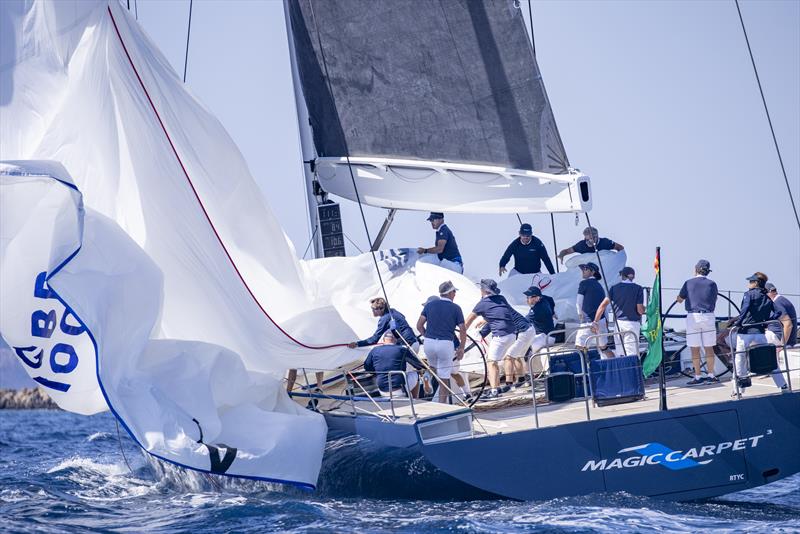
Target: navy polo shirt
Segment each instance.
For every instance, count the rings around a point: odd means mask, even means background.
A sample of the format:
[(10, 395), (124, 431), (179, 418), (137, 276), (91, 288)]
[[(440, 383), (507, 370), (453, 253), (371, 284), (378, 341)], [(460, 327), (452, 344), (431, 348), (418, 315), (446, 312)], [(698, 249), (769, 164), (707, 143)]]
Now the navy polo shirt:
[[(599, 238), (596, 247), (597, 251), (608, 250), (614, 250), (615, 242), (607, 238)], [(586, 253), (595, 252), (595, 251), (595, 247), (589, 247), (586, 243), (584, 239), (575, 244), (572, 248), (574, 252), (581, 253)]]
[(503, 295), (490, 295), (482, 298), (475, 306), (472, 311), (486, 320), (490, 327), (493, 336), (503, 336), (516, 333), (517, 329), (514, 323), (512, 309)]
[(404, 376), (399, 374), (393, 374), (391, 377), (391, 387), (389, 387), (389, 378), (388, 371), (406, 371), (406, 363), (418, 370), (423, 369), (423, 366), (414, 354), (409, 351), (407, 347), (394, 344), (392, 345), (381, 345), (372, 349), (368, 355), (364, 363), (364, 369), (369, 372), (373, 372), (377, 373), (377, 384), (380, 389), (387, 392), (391, 389), (395, 389), (401, 387), (404, 383)]
[(554, 310), (549, 299), (542, 297), (535, 305), (531, 307), (527, 317), (528, 321), (532, 323), (537, 333), (549, 333), (555, 329), (553, 318)]
[(512, 307), (510, 307), (513, 322), (515, 326), (517, 333), (526, 331), (530, 328), (531, 324), (527, 318), (518, 312)]
[(518, 238), (511, 242), (500, 259), (499, 266), (504, 268), (508, 263), (512, 255), (514, 259), (514, 269), (521, 274), (531, 274), (540, 272), (543, 261), (550, 274), (554, 274), (554, 269), (544, 244), (537, 237), (533, 236), (529, 244), (525, 245), (521, 242), (521, 238)]
[(773, 304), (767, 295), (765, 290), (761, 288), (752, 288), (746, 292), (743, 296), (740, 315), (734, 320), (734, 325), (740, 327), (739, 332), (745, 334), (756, 334), (765, 332), (765, 325), (761, 324), (753, 326), (742, 326), (754, 323), (761, 323), (770, 320), (774, 310)]
[[(787, 345), (793, 345), (797, 343), (797, 316), (795, 308), (789, 299), (781, 295), (779, 295), (776, 299), (772, 301), (774, 310), (773, 318), (778, 318), (785, 314), (788, 316), (792, 324), (789, 339), (785, 341)], [(782, 324), (771, 324), (767, 326), (772, 331), (778, 334), (782, 334), (783, 330)]]
[(447, 226), (446, 224), (442, 224), (436, 232), (435, 244), (438, 244), (438, 241), (445, 240), (446, 242), (443, 252), (437, 255), (440, 261), (444, 259), (461, 263), (461, 257), (456, 240), (451, 230)]
[(678, 295), (685, 300), (685, 308), (688, 313), (714, 313), (718, 292), (716, 283), (704, 276), (698, 275), (693, 278), (685, 281)]
[(385, 332), (391, 328), (391, 319), (395, 322), (393, 332), (397, 338), (397, 343), (402, 345), (401, 337), (410, 345), (416, 342), (416, 336), (403, 314), (392, 308), (390, 308), (391, 313), (387, 312), (379, 318), (376, 330), (371, 337), (357, 342), (357, 346), (361, 347), (371, 345), (378, 343)]
[(638, 311), (637, 304), (644, 304), (644, 291), (641, 285), (631, 282), (622, 282), (612, 286), (609, 290), (609, 295), (615, 316), (619, 320), (632, 321), (637, 322), (641, 320), (641, 315)]
[(605, 297), (605, 292), (598, 280), (593, 277), (581, 280), (578, 289), (578, 294), (583, 295), (582, 311), (585, 316), (579, 319), (583, 322), (589, 322), (594, 320), (598, 308)]
[(425, 305), (421, 314), (427, 319), (426, 327), (425, 338), (443, 340), (454, 340), (454, 332), (457, 326), (464, 323), (463, 313), (460, 307), (447, 298), (441, 298)]

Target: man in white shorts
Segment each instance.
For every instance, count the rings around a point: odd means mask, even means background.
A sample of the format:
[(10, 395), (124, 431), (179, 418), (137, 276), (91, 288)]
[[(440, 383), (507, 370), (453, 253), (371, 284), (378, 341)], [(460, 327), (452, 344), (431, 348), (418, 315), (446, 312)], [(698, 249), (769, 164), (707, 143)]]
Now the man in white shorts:
[[(596, 264), (590, 262), (579, 265), (582, 275), (582, 279), (579, 285), (576, 303), (577, 312), (579, 317), (579, 327), (576, 334), (575, 345), (577, 350), (581, 351), (589, 348), (590, 337), (596, 334), (603, 334), (608, 333), (607, 319), (604, 314), (597, 323), (596, 333), (592, 331), (592, 322), (599, 306), (605, 297), (605, 291), (599, 281), (602, 277)], [(591, 340), (604, 358), (607, 344), (607, 337), (595, 337)]]
[[(466, 331), (462, 309), (453, 302), (456, 293), (456, 289), (450, 280), (439, 285), (440, 299), (428, 299), (417, 322), (417, 329), (424, 338), (424, 352), (431, 367), (442, 381), (449, 382), (452, 373), (458, 373), (458, 364), (464, 355), (464, 348), (466, 344)], [(447, 388), (440, 385), (438, 395), (440, 403), (446, 403), (449, 392)], [(459, 348), (455, 349), (454, 338), (454, 331), (459, 329)]]
[(617, 327), (620, 332), (630, 332), (630, 335), (614, 334), (616, 348), (615, 356), (639, 356), (639, 340), (642, 315), (645, 313), (644, 296), (644, 291), (642, 287), (634, 282), (635, 270), (631, 267), (626, 266), (619, 273), (621, 281), (609, 289), (609, 294), (601, 303), (595, 315), (593, 329), (599, 328), (599, 322), (605, 313), (607, 306), (611, 305), (614, 312)]
[(501, 394), (499, 380), (499, 364), (504, 358), (509, 349), (516, 340), (516, 328), (510, 306), (504, 297), (500, 295), (500, 291), (495, 281), (490, 279), (482, 279), (479, 285), (482, 297), (467, 318), (466, 323), (467, 329), (480, 316), (488, 323), (492, 334), (492, 339), (489, 345), (487, 356), (488, 364), (488, 379), (491, 389), (483, 395), (485, 399), (496, 399)]
[[(686, 316), (686, 342), (691, 351), (694, 370), (694, 377), (686, 385), (691, 386), (720, 383), (714, 374), (715, 356), (713, 348), (716, 343), (716, 330), (715, 307), (718, 295), (717, 284), (706, 276), (711, 272), (709, 261), (702, 259), (695, 264), (695, 276), (684, 283), (676, 299), (678, 303), (685, 302)], [(701, 346), (705, 354), (707, 367), (707, 376), (702, 376), (701, 356), (700, 354)]]

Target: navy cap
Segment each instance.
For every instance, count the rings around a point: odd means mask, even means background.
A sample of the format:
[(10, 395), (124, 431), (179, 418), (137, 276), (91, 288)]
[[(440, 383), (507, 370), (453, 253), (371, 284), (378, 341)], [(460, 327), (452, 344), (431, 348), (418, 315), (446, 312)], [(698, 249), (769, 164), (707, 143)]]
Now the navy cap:
[(484, 290), (488, 291), (494, 294), (499, 294), (500, 290), (497, 285), (496, 281), (489, 279), (481, 279), (478, 285)]
[(708, 260), (702, 259), (696, 263), (695, 268), (696, 272), (701, 272), (705, 271), (707, 273), (711, 272), (710, 263)]
[(440, 212), (430, 212), (430, 214), (426, 220), (430, 221), (436, 219), (442, 219), (444, 218), (444, 214)]
[(439, 294), (442, 295), (446, 295), (453, 291), (457, 291), (457, 290), (451, 281), (447, 280), (449, 281), (444, 282), (439, 285)]
[(599, 272), (599, 267), (595, 264), (591, 262), (588, 262), (584, 264), (580, 264), (579, 267), (582, 270), (590, 270), (596, 273)]
[(519, 232), (520, 235), (527, 236), (532, 236), (532, 227), (531, 225), (527, 223), (523, 223), (520, 227)]
[(427, 300), (421, 305), (425, 306), (428, 304), (437, 300), (440, 300), (440, 297), (435, 295), (432, 295), (427, 298)]
[(624, 268), (619, 271), (619, 274), (624, 277), (628, 277), (632, 275), (636, 276), (635, 275), (635, 271), (632, 267), (626, 266)]
[(540, 288), (539, 288), (535, 286), (531, 286), (523, 293), (527, 296), (542, 296), (542, 292), (541, 292)]
[(746, 278), (747, 281), (758, 281), (759, 279), (759, 277), (755, 274), (752, 275)]
[(777, 290), (776, 286), (772, 283), (771, 282), (767, 282), (765, 285), (765, 289), (766, 289), (769, 291), (777, 291)]

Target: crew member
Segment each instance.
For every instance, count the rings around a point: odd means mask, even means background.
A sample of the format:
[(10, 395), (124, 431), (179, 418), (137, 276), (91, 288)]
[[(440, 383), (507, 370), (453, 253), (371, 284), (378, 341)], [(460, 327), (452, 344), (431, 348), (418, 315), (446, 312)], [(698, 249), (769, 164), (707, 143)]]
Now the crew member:
[(499, 380), (499, 362), (503, 360), (508, 350), (516, 339), (516, 328), (510, 306), (504, 297), (500, 295), (500, 291), (495, 281), (490, 279), (482, 279), (479, 284), (482, 298), (475, 306), (467, 318), (466, 323), (467, 329), (480, 315), (489, 325), (492, 335), (487, 354), (488, 364), (488, 378), (491, 389), (484, 394), (484, 398), (491, 399), (496, 398), (501, 394)]
[(389, 308), (385, 299), (381, 297), (370, 300), (371, 309), (374, 316), (379, 318), (376, 330), (370, 337), (356, 342), (352, 342), (348, 344), (349, 348), (361, 347), (377, 344), (386, 330), (392, 330), (399, 344), (408, 344), (415, 352), (418, 347), (417, 338), (403, 314), (393, 308)]
[(639, 340), (642, 316), (645, 312), (644, 297), (644, 291), (642, 287), (634, 282), (635, 272), (633, 268), (625, 266), (619, 273), (622, 281), (609, 289), (609, 295), (601, 303), (595, 315), (593, 326), (593, 330), (599, 331), (599, 322), (605, 313), (607, 307), (610, 303), (620, 332), (632, 332), (633, 336), (629, 334), (624, 335), (620, 334), (614, 335), (616, 356), (631, 355), (639, 356)]
[[(712, 384), (719, 383), (714, 371), (715, 365), (716, 321), (714, 312), (718, 295), (717, 284), (706, 276), (711, 272), (710, 263), (706, 260), (700, 259), (695, 266), (695, 276), (684, 282), (676, 299), (678, 303), (685, 302), (686, 316), (686, 342), (691, 351), (694, 370), (694, 378), (687, 382), (688, 387), (707, 383)], [(706, 356), (707, 376), (703, 378), (700, 352), (701, 347)]]
[[(593, 333), (592, 326), (598, 309), (605, 297), (605, 291), (599, 281), (602, 277), (596, 264), (589, 262), (579, 266), (583, 278), (579, 284), (576, 305), (579, 321), (579, 327), (576, 334), (575, 345), (578, 350), (588, 349), (588, 340)], [(604, 313), (597, 322), (597, 334), (604, 334), (608, 332), (607, 320)], [(594, 344), (601, 353), (607, 349), (607, 336), (594, 338)]]
[[(547, 296), (542, 294), (541, 289), (535, 286), (531, 286), (524, 293), (530, 308), (527, 318), (534, 328), (536, 333), (531, 342), (530, 346), (533, 354), (537, 354), (542, 348), (552, 345), (556, 340), (549, 334), (556, 328), (553, 320), (554, 314), (554, 310), (552, 304), (553, 300)], [(543, 368), (547, 368), (546, 362), (542, 361)]]
[[(419, 381), (419, 374), (414, 371), (407, 372), (407, 368), (409, 365), (418, 371), (424, 369), (423, 365), (418, 359), (406, 346), (397, 344), (398, 341), (391, 330), (386, 330), (383, 334), (380, 344), (371, 350), (364, 363), (364, 371), (376, 373), (377, 377), (376, 382), (382, 396), (394, 396), (398, 394), (405, 394), (412, 397), (417, 397)], [(395, 373), (390, 373), (390, 371), (404, 372), (407, 374)]]
[(558, 255), (558, 259), (563, 262), (563, 258), (567, 255), (575, 253), (592, 253), (596, 251), (609, 250), (620, 251), (624, 249), (622, 245), (607, 238), (600, 238), (598, 230), (591, 226), (584, 229), (583, 233), (584, 239), (571, 247), (560, 251)]
[[(733, 320), (732, 325), (738, 328), (736, 343), (735, 360), (735, 369), (740, 391), (751, 385), (747, 362), (747, 349), (752, 345), (767, 343), (764, 322), (770, 320), (774, 310), (773, 304), (767, 295), (765, 286), (768, 279), (764, 273), (757, 272), (747, 278), (749, 290), (744, 293), (739, 316)], [(782, 390), (787, 388), (785, 379), (779, 370), (774, 370), (772, 377), (777, 387)], [(736, 381), (732, 381), (733, 389), (732, 396), (736, 396)]]
[(772, 300), (774, 309), (774, 314), (773, 318), (781, 320), (781, 324), (769, 324), (766, 334), (768, 342), (774, 344), (778, 347), (785, 345), (791, 347), (797, 343), (797, 314), (795, 308), (789, 299), (779, 294), (774, 284), (768, 282), (764, 285), (767, 292), (767, 296)]
[(537, 332), (530, 320), (517, 311), (510, 304), (509, 307), (516, 330), (516, 339), (508, 349), (504, 358), (505, 380), (506, 386), (502, 390), (508, 390), (515, 387), (521, 387), (526, 385), (526, 373), (524, 369), (524, 358), (527, 352), (535, 338)]
[(518, 274), (533, 274), (541, 272), (541, 263), (543, 262), (551, 275), (555, 272), (547, 251), (544, 244), (540, 239), (533, 235), (531, 225), (527, 223), (523, 223), (520, 227), (519, 232), (519, 237), (510, 243), (500, 260), (499, 265), (499, 275), (505, 274), (508, 261), (513, 256), (515, 265), (510, 271), (508, 277)]
[(435, 232), (435, 247), (418, 247), (417, 252), (422, 255), (428, 254), (431, 256), (424, 256), (421, 261), (436, 264), (463, 275), (463, 261), (455, 238), (452, 232), (444, 222), (444, 214), (440, 212), (430, 212), (429, 218), (427, 218)]
[[(462, 309), (453, 302), (457, 290), (450, 280), (439, 285), (440, 298), (435, 300), (428, 299), (417, 322), (417, 329), (424, 338), (424, 350), (429, 364), (440, 379), (444, 381), (448, 380), (454, 372), (458, 373), (460, 360), (463, 359), (466, 342), (466, 331)], [(448, 394), (447, 388), (440, 385), (438, 397), (440, 403), (446, 403)], [(454, 333), (457, 328), (459, 335), (459, 344), (457, 349), (454, 344)], [(454, 380), (458, 382), (460, 376)]]

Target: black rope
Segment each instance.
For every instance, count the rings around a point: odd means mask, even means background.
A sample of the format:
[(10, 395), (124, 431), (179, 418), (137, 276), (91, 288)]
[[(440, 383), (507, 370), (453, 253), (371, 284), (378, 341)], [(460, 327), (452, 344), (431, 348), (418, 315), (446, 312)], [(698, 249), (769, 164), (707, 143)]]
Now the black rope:
[[(598, 247), (598, 243), (594, 242), (594, 248), (599, 267), (601, 272), (603, 284), (606, 292), (607, 297), (611, 300), (609, 287), (607, 281), (607, 279), (599, 252)], [(616, 313), (613, 313), (613, 305), (612, 310), (614, 322), (614, 325), (619, 336), (620, 341), (622, 345), (623, 355), (628, 356), (624, 345), (624, 339), (619, 327)], [(588, 212), (584, 212), (587, 222), (587, 227), (593, 228), (589, 218)], [(613, 340), (615, 336), (611, 336)], [(599, 240), (599, 233), (598, 235), (598, 242)]]
[(555, 227), (554, 219), (554, 215), (551, 211), (550, 215), (551, 221), (551, 226), (553, 239), (554, 249), (554, 257), (556, 260), (555, 265), (557, 274), (560, 272), (559, 266), (558, 256), (558, 249), (557, 245)]
[(532, 17), (532, 13), (531, 0), (527, 0), (527, 5), (528, 3), (529, 21), (530, 35), (532, 47), (534, 55), (536, 54), (536, 50), (535, 43), (533, 26)]
[(762, 86), (755, 62), (751, 47), (744, 23), (738, 0), (734, 0), (746, 43), (762, 101), (776, 151), (785, 182), (791, 204), (798, 228), (800, 230), (800, 219), (789, 182), (784, 164), (779, 147), (764, 94)]
[(131, 474), (133, 474), (133, 471), (129, 463), (125, 454), (123, 446), (121, 442), (121, 438), (118, 421), (115, 416), (115, 422), (118, 442), (123, 459)]
[(189, 44), (191, 27), (193, 6), (193, 0), (190, 0), (188, 21), (187, 30), (186, 44), (185, 49), (185, 55), (183, 75), (183, 82), (186, 83), (188, 60)]
[(135, 18), (138, 22), (138, 0), (134, 0), (134, 4)]
[[(363, 251), (347, 234), (343, 232), (344, 237), (360, 252), (358, 253), (363, 253)], [(388, 305), (388, 300), (387, 303)]]
[(308, 244), (302, 257), (302, 259), (305, 259), (308, 252), (311, 246), (314, 241), (319, 225), (315, 225), (313, 232)]

